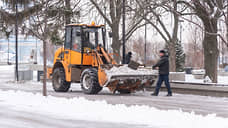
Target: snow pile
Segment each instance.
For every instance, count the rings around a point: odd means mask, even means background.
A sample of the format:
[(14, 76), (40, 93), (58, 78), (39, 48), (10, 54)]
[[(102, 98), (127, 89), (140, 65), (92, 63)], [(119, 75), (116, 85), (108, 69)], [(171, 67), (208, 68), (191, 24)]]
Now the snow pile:
[(129, 68), (128, 65), (122, 65), (124, 66), (116, 67), (115, 66), (109, 70), (107, 70), (105, 71), (108, 76), (128, 75), (152, 75), (157, 74), (157, 71), (151, 69), (141, 68), (140, 68), (136, 70)]
[(204, 79), (204, 83), (212, 83), (212, 80), (208, 77), (210, 76), (206, 76)]
[(182, 112), (181, 110), (172, 110), (166, 111), (160, 110), (146, 106), (132, 106), (128, 107), (122, 104), (116, 105), (112, 105), (108, 104), (104, 101), (89, 101), (83, 98), (75, 98), (71, 99), (52, 97), (53, 96), (44, 97), (40, 94), (26, 93), (27, 92), (2, 91), (0, 90), (0, 103), (6, 105), (11, 106), (11, 108), (18, 110), (25, 110), (29, 112), (36, 113), (40, 113), (62, 119), (79, 120), (83, 120), (103, 122), (123, 123), (148, 125), (152, 127), (159, 128), (228, 128), (228, 118), (223, 118), (217, 117), (214, 114), (205, 116), (199, 115), (195, 115), (193, 112), (191, 113)]
[(9, 61), (11, 62), (14, 60), (12, 60), (15, 56), (15, 54), (9, 53), (10, 54), (3, 52), (5, 51), (0, 51), (0, 62), (7, 62), (8, 61), (8, 57), (9, 57)]

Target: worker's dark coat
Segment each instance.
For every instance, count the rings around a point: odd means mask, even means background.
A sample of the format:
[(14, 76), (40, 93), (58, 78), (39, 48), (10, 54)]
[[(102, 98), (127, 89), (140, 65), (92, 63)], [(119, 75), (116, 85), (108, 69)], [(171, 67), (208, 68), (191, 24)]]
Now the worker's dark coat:
[(131, 54), (127, 54), (125, 58), (125, 63), (128, 64), (130, 63), (132, 56)]
[(153, 69), (157, 67), (159, 67), (159, 74), (162, 75), (168, 75), (169, 73), (169, 60), (168, 56), (162, 56), (158, 62), (158, 63), (153, 66)]

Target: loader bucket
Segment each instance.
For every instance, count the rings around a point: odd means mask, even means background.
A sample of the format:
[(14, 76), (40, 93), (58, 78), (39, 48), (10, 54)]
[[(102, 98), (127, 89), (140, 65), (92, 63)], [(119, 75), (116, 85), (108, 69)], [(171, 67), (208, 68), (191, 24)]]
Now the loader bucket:
[(108, 87), (111, 92), (115, 93), (115, 91), (127, 90), (131, 92), (135, 92), (137, 90), (141, 90), (152, 85), (155, 81), (157, 77), (157, 71), (153, 70), (150, 68), (141, 67), (137, 68), (137, 70), (131, 68), (127, 65), (103, 65), (102, 68), (106, 75), (106, 80), (103, 86)]

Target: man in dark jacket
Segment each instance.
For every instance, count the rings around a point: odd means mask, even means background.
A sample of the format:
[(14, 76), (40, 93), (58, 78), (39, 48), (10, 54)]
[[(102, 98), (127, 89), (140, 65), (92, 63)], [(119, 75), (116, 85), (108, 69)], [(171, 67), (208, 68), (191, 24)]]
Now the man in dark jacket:
[(128, 64), (130, 63), (132, 56), (132, 52), (128, 52), (128, 53), (125, 58), (125, 63)]
[(172, 93), (169, 81), (169, 59), (167, 54), (166, 56), (166, 52), (164, 50), (160, 50), (160, 59), (158, 63), (153, 66), (153, 69), (158, 68), (159, 72), (159, 76), (156, 87), (155, 92), (150, 95), (157, 96), (158, 96), (159, 92), (160, 89), (163, 82), (164, 80), (167, 89), (168, 91), (167, 97), (168, 96), (172, 96)]

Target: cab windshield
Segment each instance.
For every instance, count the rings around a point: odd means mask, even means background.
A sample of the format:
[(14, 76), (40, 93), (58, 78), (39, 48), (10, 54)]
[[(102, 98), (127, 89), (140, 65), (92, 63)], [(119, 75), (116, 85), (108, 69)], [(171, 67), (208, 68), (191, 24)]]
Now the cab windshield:
[(98, 45), (98, 43), (102, 43), (102, 33), (101, 29), (97, 28), (88, 28), (83, 30), (84, 34), (83, 45), (85, 48), (87, 47), (91, 49), (95, 49)]

